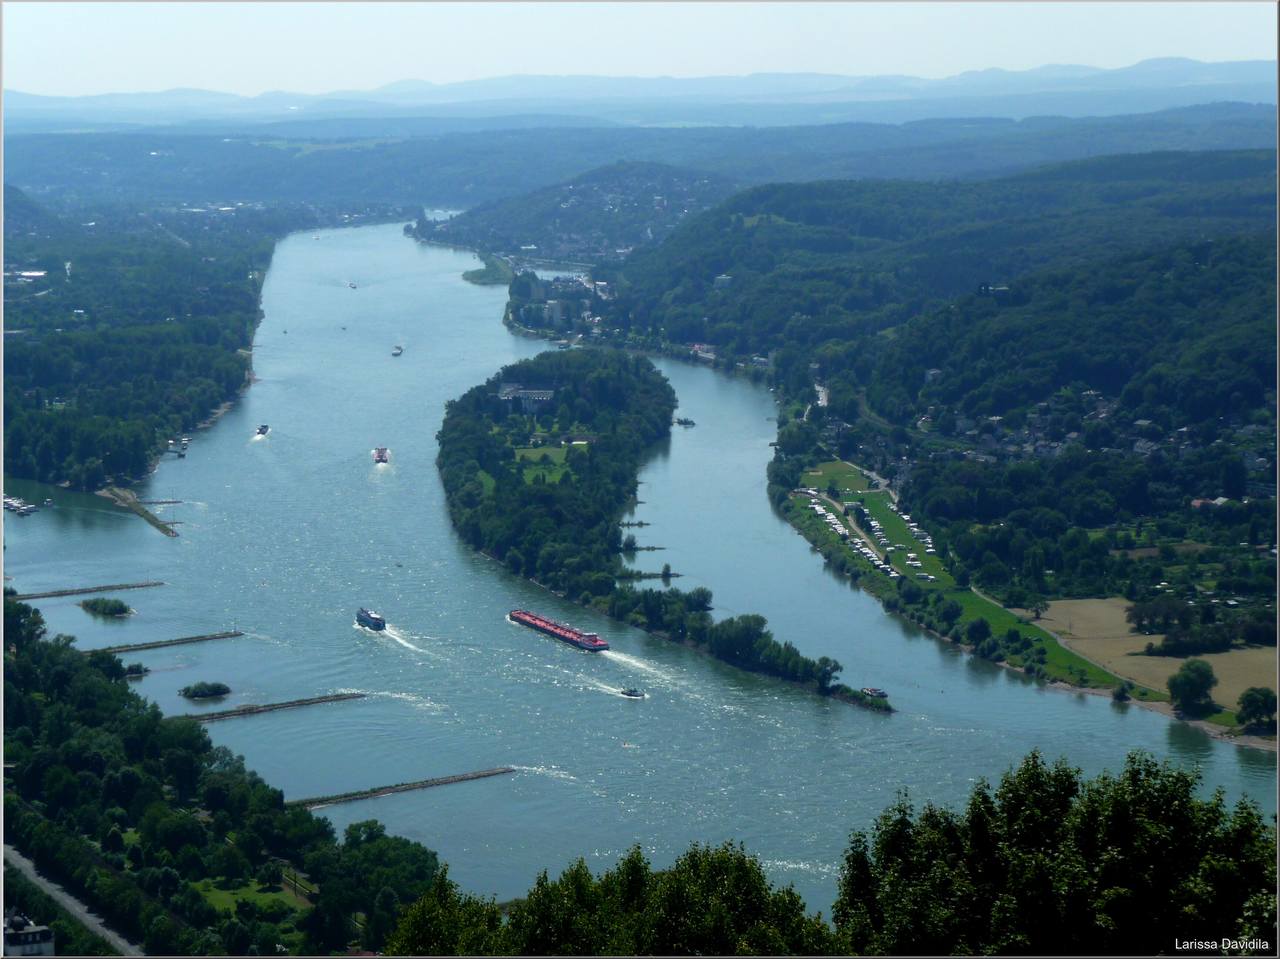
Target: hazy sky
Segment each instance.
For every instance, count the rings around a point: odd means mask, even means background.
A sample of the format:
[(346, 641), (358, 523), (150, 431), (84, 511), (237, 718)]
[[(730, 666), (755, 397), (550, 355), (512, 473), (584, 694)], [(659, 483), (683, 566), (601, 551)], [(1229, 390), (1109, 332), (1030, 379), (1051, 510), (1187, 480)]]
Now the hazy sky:
[(824, 72), (854, 75), (897, 73), (935, 78), (993, 66), (1017, 70), (1057, 62), (1115, 68), (1160, 55), (1209, 60), (1273, 59), (1276, 55), (1277, 8), (1272, 2), (1208, 3), (792, 3), (56, 3), (15, 1), (3, 3), (3, 86), (32, 93), (67, 95), (192, 87), (247, 94), (276, 90), (313, 93), (342, 89), (367, 89), (405, 78), (444, 82), (521, 73), (691, 76), (761, 72)]

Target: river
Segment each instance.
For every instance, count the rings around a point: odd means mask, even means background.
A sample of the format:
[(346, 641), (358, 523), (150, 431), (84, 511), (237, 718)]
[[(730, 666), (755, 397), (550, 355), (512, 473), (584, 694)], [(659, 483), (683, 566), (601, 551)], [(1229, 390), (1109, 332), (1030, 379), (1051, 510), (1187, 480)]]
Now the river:
[[(544, 344), (510, 335), (499, 322), (506, 291), (469, 285), (459, 278), (477, 259), (463, 252), (414, 244), (394, 225), (290, 236), (279, 244), (265, 284), (254, 362), (258, 381), (213, 428), (194, 434), (188, 458), (167, 460), (139, 491), (142, 498), (182, 500), (156, 510), (182, 524), (175, 540), (99, 498), (10, 481), (5, 490), (38, 501), (51, 494), (58, 505), (22, 519), (6, 516), (6, 572), (21, 591), (161, 579), (166, 586), (117, 594), (137, 610), (124, 621), (95, 621), (68, 599), (38, 601), (52, 631), (76, 634), (83, 649), (241, 628), (246, 637), (126, 655), (154, 670), (136, 687), (169, 714), (351, 691), (369, 698), (211, 724), (209, 733), (294, 799), (510, 764), (517, 774), (325, 808), (337, 828), (370, 817), (439, 851), (463, 888), (504, 899), (523, 894), (543, 868), (555, 873), (581, 855), (599, 872), (635, 843), (660, 867), (696, 841), (741, 840), (778, 882), (794, 884), (811, 908), (828, 914), (849, 831), (866, 828), (902, 787), (919, 803), (961, 804), (978, 777), (994, 778), (1034, 747), (1093, 772), (1118, 768), (1131, 747), (1201, 767), (1207, 784), (1275, 811), (1275, 755), (1218, 742), (1192, 727), (1104, 699), (1037, 688), (1012, 673), (958, 652), (885, 614), (874, 600), (828, 573), (806, 542), (771, 511), (763, 489), (775, 408), (767, 389), (704, 369), (660, 359), (695, 429), (677, 429), (642, 472), (639, 541), (668, 549), (640, 554), (640, 565), (671, 563), (682, 587), (712, 587), (718, 616), (755, 610), (806, 654), (838, 657), (848, 682), (888, 688), (899, 713), (883, 716), (740, 672), (557, 599), (462, 545), (450, 529), (434, 459), (444, 403)], [(601, 632), (614, 647), (602, 655), (584, 653), (506, 621), (505, 613), (526, 606)], [(234, 691), (221, 705), (193, 706), (176, 691), (197, 680), (225, 681)], [(382, 636), (352, 626), (360, 604), (382, 610), (391, 625)], [(390, 446), (390, 466), (374, 466), (370, 449)], [(616, 694), (632, 684), (648, 694), (641, 702)]]

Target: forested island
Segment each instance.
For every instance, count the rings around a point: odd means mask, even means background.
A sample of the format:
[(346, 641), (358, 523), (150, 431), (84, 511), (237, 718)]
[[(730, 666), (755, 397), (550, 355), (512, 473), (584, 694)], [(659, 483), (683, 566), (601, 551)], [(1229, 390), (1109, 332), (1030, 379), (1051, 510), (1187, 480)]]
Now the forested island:
[(230, 687), (220, 682), (201, 681), (181, 688), (178, 693), (185, 698), (192, 699), (220, 698), (228, 695), (231, 691)]
[(676, 401), (670, 386), (647, 359), (614, 349), (547, 352), (510, 366), (447, 405), (437, 460), (453, 525), (464, 541), (503, 562), (510, 570), (620, 620), (706, 652), (739, 668), (784, 678), (837, 698), (888, 711), (888, 701), (835, 682), (841, 664), (825, 656), (814, 662), (789, 643), (775, 641), (763, 616), (745, 615), (714, 622), (710, 589), (638, 589), (629, 581), (638, 575), (623, 564), (622, 514), (634, 499), (641, 461), (652, 445), (669, 434)]
[(131, 611), (129, 606), (119, 599), (96, 597), (79, 602), (80, 607), (92, 615), (105, 618), (119, 618), (129, 615)]

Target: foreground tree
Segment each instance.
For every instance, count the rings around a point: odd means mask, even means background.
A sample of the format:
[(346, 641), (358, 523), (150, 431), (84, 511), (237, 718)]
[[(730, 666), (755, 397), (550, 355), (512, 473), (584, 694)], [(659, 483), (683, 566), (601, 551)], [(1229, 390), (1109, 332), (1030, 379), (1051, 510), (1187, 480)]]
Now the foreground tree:
[(1201, 712), (1211, 707), (1210, 691), (1218, 682), (1209, 663), (1200, 659), (1190, 659), (1183, 663), (1179, 670), (1166, 681), (1174, 706), (1181, 712)]
[(1275, 691), (1265, 687), (1250, 687), (1243, 692), (1238, 700), (1239, 708), (1237, 712), (1237, 718), (1241, 725), (1248, 726), (1270, 727), (1274, 724), (1277, 707), (1277, 696)]
[(993, 791), (985, 782), (976, 786), (963, 813), (927, 805), (918, 815), (904, 796), (878, 818), (870, 834), (855, 832), (846, 855), (834, 910), (840, 952), (869, 954), (1146, 954), (1167, 948), (1167, 936), (1209, 940), (1223, 937), (1275, 939), (1275, 833), (1252, 802), (1244, 800), (1228, 811), (1220, 791), (1208, 799), (1197, 798), (1198, 775), (1159, 764), (1141, 752), (1130, 755), (1121, 774), (1088, 780), (1061, 761), (1050, 767), (1034, 752)]

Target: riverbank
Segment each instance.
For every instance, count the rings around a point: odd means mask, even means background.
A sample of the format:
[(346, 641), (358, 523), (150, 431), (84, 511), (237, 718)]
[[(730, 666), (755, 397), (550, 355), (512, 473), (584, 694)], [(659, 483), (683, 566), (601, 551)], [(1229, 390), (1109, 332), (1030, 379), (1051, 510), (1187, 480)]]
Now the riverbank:
[[(1127, 681), (1092, 659), (1071, 648), (1060, 636), (1020, 615), (1023, 611), (1007, 609), (973, 587), (948, 593), (956, 584), (949, 582), (937, 593), (959, 603), (962, 612), (947, 633), (935, 627), (924, 612), (902, 602), (902, 593), (888, 577), (857, 557), (827, 527), (802, 520), (808, 518), (792, 496), (782, 515), (840, 575), (849, 576), (857, 586), (877, 599), (888, 613), (899, 616), (940, 641), (959, 646), (970, 655), (977, 655), (980, 644), (967, 642), (961, 628), (980, 618), (987, 621), (992, 635), (1011, 628), (1026, 636), (1035, 637), (1045, 651), (1043, 662), (1026, 664), (1001, 658), (995, 664), (1060, 690), (1109, 697)], [(1272, 751), (1278, 749), (1274, 738), (1242, 734), (1234, 729), (1234, 715), (1226, 711), (1217, 718), (1195, 719), (1179, 715), (1161, 690), (1130, 683), (1128, 702), (1199, 728), (1214, 738), (1233, 744)], [(849, 535), (881, 553), (857, 523), (848, 522)], [(854, 496), (871, 492), (886, 492), (843, 488), (842, 492)], [(821, 467), (807, 475), (827, 478), (831, 471)], [(868, 471), (854, 464), (843, 464), (868, 476)], [(820, 497), (835, 509), (839, 507), (823, 493)]]

